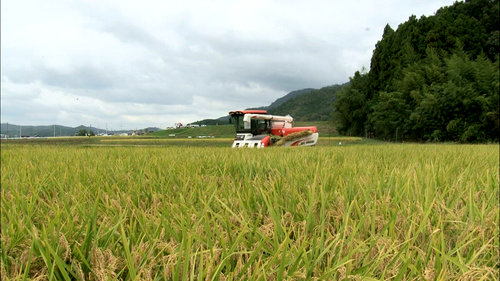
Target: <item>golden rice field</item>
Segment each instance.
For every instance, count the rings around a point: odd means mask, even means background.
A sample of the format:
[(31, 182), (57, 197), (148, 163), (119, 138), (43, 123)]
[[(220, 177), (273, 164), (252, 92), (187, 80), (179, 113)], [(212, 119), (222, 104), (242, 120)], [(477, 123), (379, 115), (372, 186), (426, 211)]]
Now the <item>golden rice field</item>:
[[(143, 142), (147, 141), (153, 143), (166, 143), (179, 141), (192, 142), (210, 141), (215, 142), (219, 141), (220, 142), (224, 142), (230, 145), (235, 138), (154, 138), (142, 137), (144, 138), (138, 137), (109, 137), (107, 138), (101, 138), (97, 141), (103, 143), (126, 142)], [(333, 141), (342, 142), (342, 141), (347, 142), (353, 142), (362, 141), (362, 137), (320, 137), (319, 140), (325, 141), (325, 142), (329, 140)]]
[(21, 145), (8, 143), (1, 146), (1, 280), (498, 280), (499, 242), (499, 145), (407, 144), (378, 144), (233, 150), (227, 147), (148, 146)]

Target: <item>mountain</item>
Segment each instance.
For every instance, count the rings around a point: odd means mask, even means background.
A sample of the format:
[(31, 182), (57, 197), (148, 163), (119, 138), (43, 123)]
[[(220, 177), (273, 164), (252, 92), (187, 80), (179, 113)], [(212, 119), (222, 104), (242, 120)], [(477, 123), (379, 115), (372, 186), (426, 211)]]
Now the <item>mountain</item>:
[(23, 126), (12, 124), (6, 123), (2, 123), (0, 129), (2, 135), (6, 135), (10, 137), (19, 137), (20, 134), (25, 137), (30, 136), (46, 137), (53, 136), (73, 136), (79, 129), (84, 128), (89, 128), (82, 126), (74, 128), (65, 126), (58, 125), (36, 126)]
[(277, 100), (269, 106), (268, 113), (274, 115), (291, 115), (295, 121), (326, 121), (330, 119), (333, 104), (337, 91), (341, 89), (344, 85), (334, 85), (316, 89), (310, 89), (291, 92), (296, 94), (290, 98), (284, 101)]
[(291, 92), (282, 97), (277, 99), (268, 106), (264, 106), (258, 107), (247, 108), (247, 110), (253, 109), (254, 110), (268, 110), (274, 108), (275, 108), (288, 101), (289, 100), (301, 95), (309, 93), (316, 89), (308, 88), (304, 88), (306, 89), (296, 90)]
[[(266, 110), (271, 114), (278, 115), (285, 115), (289, 114), (293, 116), (296, 121), (319, 121), (328, 120), (331, 110), (331, 106), (334, 99), (335, 92), (342, 86), (338, 85), (335, 85), (318, 89), (307, 88), (293, 91), (280, 98), (277, 99), (268, 106), (254, 107), (245, 109)], [(194, 122), (192, 124), (220, 125), (229, 123), (229, 115), (228, 115), (214, 119), (206, 119)]]
[[(77, 127), (70, 127), (58, 125), (32, 126), (22, 126), (13, 124), (5, 123), (1, 123), (0, 131), (3, 137), (5, 135), (11, 137), (19, 137), (20, 133), (24, 137), (42, 137), (65, 136), (74, 136), (78, 131), (83, 130), (88, 130), (89, 127), (81, 125)], [(106, 132), (109, 134), (131, 133), (135, 130), (124, 130), (114, 131), (102, 129), (94, 127), (90, 127), (93, 132), (97, 134)], [(147, 131), (149, 132), (162, 130), (159, 128), (153, 127), (149, 127), (138, 131)]]
[(281, 105), (289, 100), (299, 96), (302, 95), (309, 93), (316, 89), (309, 88), (305, 88), (307, 89), (304, 89), (293, 91), (282, 97), (276, 100), (267, 107), (267, 109), (270, 109), (275, 108)]

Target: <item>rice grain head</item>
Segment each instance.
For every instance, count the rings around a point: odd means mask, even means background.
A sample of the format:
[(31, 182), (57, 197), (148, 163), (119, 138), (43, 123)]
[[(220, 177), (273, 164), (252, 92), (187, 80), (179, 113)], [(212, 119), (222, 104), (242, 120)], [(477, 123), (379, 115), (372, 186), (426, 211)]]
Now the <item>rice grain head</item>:
[(312, 131), (310, 130), (303, 130), (305, 131), (301, 131), (293, 133), (292, 133), (283, 137), (278, 141), (274, 144), (277, 146), (281, 146), (284, 145), (285, 142), (291, 141), (304, 137), (308, 136), (312, 134)]

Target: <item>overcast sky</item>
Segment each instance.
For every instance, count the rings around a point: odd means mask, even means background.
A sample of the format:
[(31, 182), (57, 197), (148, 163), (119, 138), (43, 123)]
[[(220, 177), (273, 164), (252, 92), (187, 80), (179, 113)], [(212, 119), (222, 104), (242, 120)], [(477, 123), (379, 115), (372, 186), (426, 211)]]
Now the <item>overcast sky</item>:
[(83, 124), (114, 129), (132, 129), (153, 126), (164, 128), (180, 121), (184, 123), (223, 116), (230, 110), (266, 105), (291, 91), (306, 88), (316, 88), (347, 82), (356, 70), (369, 69), (371, 56), (376, 43), (381, 38), (384, 26), (388, 23), (395, 29), (412, 15), (433, 15), (438, 8), (453, 4), (450, 0), (276, 1), (131, 1), (3, 0), (1, 4), (1, 122), (25, 125), (45, 125), (56, 124), (75, 126)]

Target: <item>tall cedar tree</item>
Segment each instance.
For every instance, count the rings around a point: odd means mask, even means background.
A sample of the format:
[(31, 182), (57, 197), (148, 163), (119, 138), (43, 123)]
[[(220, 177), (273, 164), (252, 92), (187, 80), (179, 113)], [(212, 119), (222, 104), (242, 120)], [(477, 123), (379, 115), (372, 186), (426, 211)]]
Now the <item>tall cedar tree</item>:
[(341, 89), (337, 94), (332, 115), (340, 133), (351, 135), (368, 135), (388, 140), (443, 141), (474, 142), (499, 141), (499, 136), (499, 0), (473, 0), (462, 2), (458, 2), (451, 6), (439, 9), (434, 16), (417, 18), (413, 15), (395, 31), (388, 25), (385, 27), (382, 38), (376, 45), (371, 61), (370, 71), (366, 74), (356, 73), (350, 80), (350, 84)]

